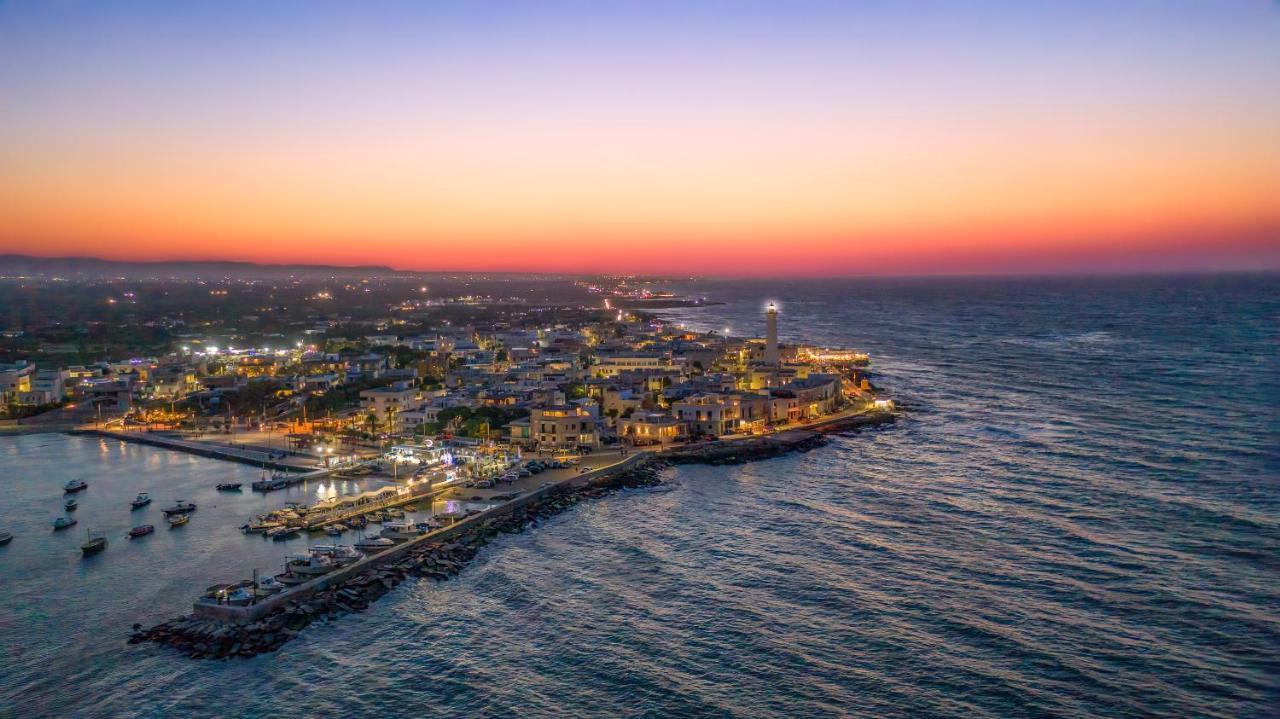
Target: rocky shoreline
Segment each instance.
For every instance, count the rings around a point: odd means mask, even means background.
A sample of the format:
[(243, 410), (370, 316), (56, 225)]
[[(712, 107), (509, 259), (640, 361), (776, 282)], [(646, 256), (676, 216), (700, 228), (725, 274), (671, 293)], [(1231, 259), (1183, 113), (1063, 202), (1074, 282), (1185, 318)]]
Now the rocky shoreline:
[(501, 534), (519, 533), (582, 502), (606, 496), (622, 489), (661, 486), (660, 472), (670, 465), (697, 463), (728, 465), (773, 458), (794, 451), (806, 452), (830, 442), (826, 433), (854, 431), (860, 427), (894, 421), (892, 416), (859, 416), (824, 428), (728, 442), (713, 442), (698, 447), (673, 450), (650, 458), (626, 470), (583, 486), (565, 487), (544, 498), (512, 510), (509, 514), (484, 520), (448, 540), (426, 543), (333, 585), (287, 603), (256, 622), (240, 625), (191, 616), (175, 618), (147, 629), (136, 623), (128, 643), (159, 642), (193, 658), (210, 659), (246, 658), (275, 651), (315, 622), (333, 621), (345, 614), (361, 612), (408, 578), (422, 578), (445, 582), (458, 574), (479, 550)]

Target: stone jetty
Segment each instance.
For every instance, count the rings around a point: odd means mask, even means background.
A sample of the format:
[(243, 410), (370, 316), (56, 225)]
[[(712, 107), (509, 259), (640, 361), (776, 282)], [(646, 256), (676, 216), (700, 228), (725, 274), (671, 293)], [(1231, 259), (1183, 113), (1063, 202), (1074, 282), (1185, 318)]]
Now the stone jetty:
[(244, 625), (232, 624), (194, 615), (176, 618), (148, 629), (136, 624), (128, 643), (154, 642), (164, 644), (193, 658), (216, 659), (253, 656), (277, 650), (311, 624), (334, 620), (343, 615), (366, 610), (374, 602), (403, 582), (413, 577), (445, 582), (459, 573), (478, 551), (501, 534), (519, 532), (585, 501), (599, 498), (623, 488), (655, 486), (661, 483), (659, 473), (668, 463), (652, 459), (608, 478), (606, 482), (567, 488), (519, 508), (504, 516), (486, 519), (447, 540), (425, 543), (381, 564), (297, 600), (289, 601), (259, 620)]
[(603, 497), (619, 490), (661, 485), (661, 470), (675, 464), (704, 463), (715, 465), (737, 464), (776, 457), (789, 452), (810, 450), (828, 443), (828, 434), (854, 432), (864, 427), (893, 422), (896, 417), (887, 411), (846, 416), (823, 424), (766, 436), (741, 438), (676, 448), (662, 453), (637, 456), (624, 467), (609, 468), (587, 481), (568, 481), (469, 520), (443, 538), (423, 537), (424, 541), (388, 551), (339, 578), (298, 596), (281, 595), (269, 610), (251, 621), (238, 623), (196, 613), (168, 621), (147, 629), (135, 624), (128, 643), (154, 642), (168, 646), (194, 658), (217, 659), (252, 656), (277, 650), (310, 625), (338, 619), (343, 615), (367, 610), (372, 603), (409, 579), (446, 581), (458, 574), (481, 548), (503, 533), (518, 533), (580, 503)]

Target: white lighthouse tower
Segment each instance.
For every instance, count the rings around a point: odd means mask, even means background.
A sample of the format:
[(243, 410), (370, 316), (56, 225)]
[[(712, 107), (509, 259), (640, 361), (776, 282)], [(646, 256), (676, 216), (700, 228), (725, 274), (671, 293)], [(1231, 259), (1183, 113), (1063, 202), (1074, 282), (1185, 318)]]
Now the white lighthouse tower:
[(767, 306), (766, 311), (766, 341), (764, 357), (765, 363), (771, 366), (777, 366), (779, 363), (779, 349), (777, 331), (777, 322), (778, 314), (777, 309), (774, 303), (770, 302)]

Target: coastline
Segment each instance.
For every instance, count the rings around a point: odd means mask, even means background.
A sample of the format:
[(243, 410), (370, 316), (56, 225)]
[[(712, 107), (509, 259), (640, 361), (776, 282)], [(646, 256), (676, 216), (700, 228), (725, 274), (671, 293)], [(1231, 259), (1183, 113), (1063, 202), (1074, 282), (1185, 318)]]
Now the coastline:
[(875, 409), (839, 414), (796, 428), (769, 435), (736, 438), (658, 452), (640, 451), (615, 463), (540, 488), (393, 547), (251, 605), (236, 606), (196, 601), (190, 614), (144, 629), (136, 625), (128, 643), (154, 642), (164, 644), (195, 658), (219, 659), (234, 656), (248, 657), (278, 649), (316, 619), (361, 611), (411, 575), (444, 581), (459, 572), (480, 548), (501, 532), (522, 531), (528, 524), (557, 514), (587, 499), (599, 498), (624, 487), (659, 486), (658, 471), (670, 465), (700, 463), (719, 465), (765, 460), (793, 452), (805, 452), (827, 443), (827, 434), (896, 422), (897, 413)]

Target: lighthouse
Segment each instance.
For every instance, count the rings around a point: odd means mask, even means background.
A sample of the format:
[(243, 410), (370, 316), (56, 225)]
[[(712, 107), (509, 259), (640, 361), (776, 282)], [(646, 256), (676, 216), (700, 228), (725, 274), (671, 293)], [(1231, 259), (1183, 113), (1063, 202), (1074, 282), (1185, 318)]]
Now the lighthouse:
[(765, 363), (772, 366), (777, 366), (779, 363), (779, 350), (777, 332), (777, 322), (778, 314), (777, 309), (774, 303), (770, 302), (767, 306), (766, 311), (766, 341), (764, 359)]

